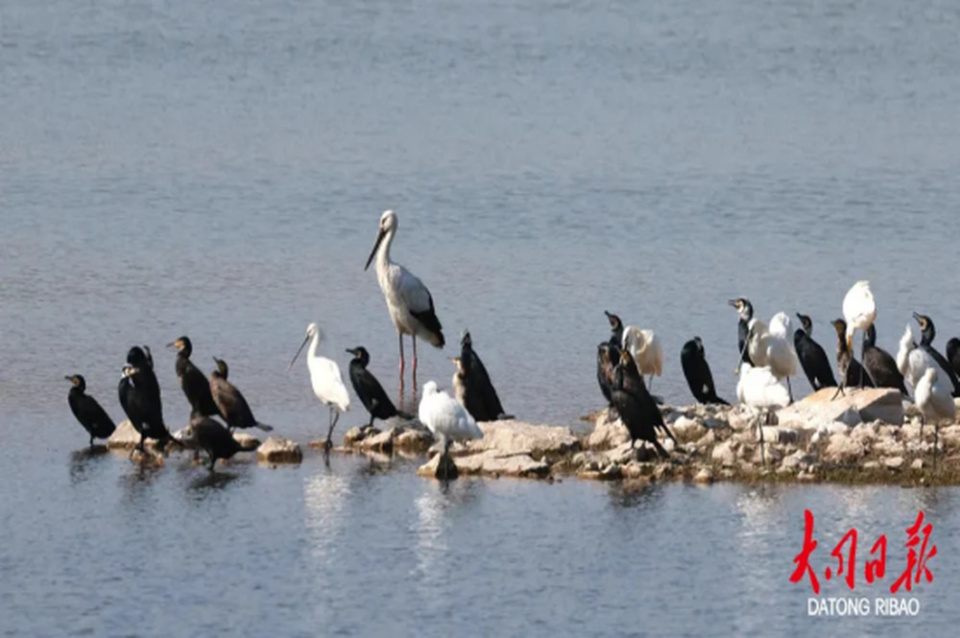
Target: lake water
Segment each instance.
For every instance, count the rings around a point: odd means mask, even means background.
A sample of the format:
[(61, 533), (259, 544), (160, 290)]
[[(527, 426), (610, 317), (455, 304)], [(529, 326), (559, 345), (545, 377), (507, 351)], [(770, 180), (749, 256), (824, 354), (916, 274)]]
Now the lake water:
[[(344, 348), (363, 344), (388, 389), (396, 386), (397, 340), (373, 273), (362, 271), (382, 210), (393, 207), (401, 220), (393, 255), (429, 285), (450, 343), (468, 326), (508, 410), (528, 421), (575, 425), (601, 402), (594, 375), (595, 345), (608, 334), (604, 308), (658, 332), (666, 352), (665, 373), (653, 386), (670, 404), (691, 402), (677, 359), (683, 341), (701, 335), (722, 396), (733, 398), (737, 319), (725, 300), (746, 295), (765, 319), (778, 310), (811, 314), (817, 339), (832, 351), (830, 321), (853, 281), (869, 278), (879, 303), (879, 343), (891, 351), (914, 309), (934, 317), (940, 346), (959, 332), (958, 263), (950, 228), (960, 204), (960, 7), (942, 0), (787, 3), (769, 1), (593, 2), (86, 2), (9, 0), (0, 5), (0, 531), (0, 627), (5, 635), (177, 635), (564, 634), (689, 634), (945, 633), (960, 620), (947, 595), (957, 588), (957, 490), (657, 486), (643, 491), (608, 485), (471, 480), (445, 488), (414, 476), (415, 460), (372, 466), (364, 459), (308, 457), (300, 468), (271, 471), (246, 462), (234, 464), (215, 480), (176, 457), (161, 471), (141, 470), (122, 456), (77, 457), (86, 439), (67, 409), (65, 373), (85, 374), (90, 390), (120, 419), (115, 387), (127, 348), (138, 342), (153, 346), (170, 422), (187, 414), (165, 343), (187, 333), (203, 370), (219, 355), (261, 419), (300, 442), (320, 436), (327, 414), (312, 395), (304, 364), (285, 370), (310, 320), (324, 327), (324, 351), (346, 365)], [(891, 537), (891, 572), (901, 569), (905, 528), (922, 508), (934, 525), (936, 581), (917, 587), (923, 610), (915, 620), (806, 618), (807, 587), (787, 582), (802, 541), (802, 509), (816, 512), (821, 565), (847, 528), (861, 530), (861, 559), (879, 532)], [(454, 351), (422, 347), (420, 377), (449, 385)], [(356, 404), (339, 431), (365, 419)]]

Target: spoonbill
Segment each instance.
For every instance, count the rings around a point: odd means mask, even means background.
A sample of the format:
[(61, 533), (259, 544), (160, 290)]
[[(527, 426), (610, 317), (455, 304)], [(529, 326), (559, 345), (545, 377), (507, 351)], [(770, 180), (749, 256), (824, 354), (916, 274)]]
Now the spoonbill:
[(895, 359), (887, 352), (876, 345), (876, 331), (875, 324), (871, 324), (866, 330), (862, 365), (877, 388), (891, 388), (898, 389), (906, 397), (907, 391), (904, 382), (904, 378), (899, 370)]
[(192, 352), (192, 342), (187, 336), (183, 336), (166, 346), (177, 350), (175, 368), (182, 390), (191, 407), (191, 415), (208, 416), (219, 416), (220, 413), (211, 393), (210, 384), (207, 377), (190, 359)]
[(788, 393), (791, 402), (793, 400), (789, 377), (796, 375), (798, 365), (797, 356), (792, 344), (787, 337), (790, 325), (789, 318), (782, 312), (774, 316), (769, 329), (766, 323), (759, 319), (752, 319), (749, 324), (747, 346), (750, 360), (754, 368), (767, 368), (778, 380), (786, 378)]
[[(857, 329), (862, 330), (862, 338), (861, 361), (866, 344), (866, 330), (875, 320), (877, 313), (876, 303), (868, 281), (862, 280), (855, 283), (846, 294), (843, 300), (842, 309), (846, 326), (846, 334), (847, 348), (853, 353), (853, 339)], [(864, 387), (863, 367), (861, 373), (859, 383), (861, 388)]]
[(84, 377), (80, 375), (72, 375), (64, 378), (72, 383), (68, 394), (68, 403), (75, 417), (87, 432), (90, 438), (89, 443), (91, 450), (94, 446), (94, 438), (108, 439), (114, 431), (116, 426), (113, 420), (95, 398), (85, 393), (86, 385)]
[(699, 403), (728, 405), (728, 403), (717, 395), (711, 370), (705, 356), (705, 351), (700, 337), (696, 336), (684, 344), (681, 351), (681, 363), (683, 372), (692, 393)]
[(951, 365), (932, 345), (934, 339), (936, 335), (936, 330), (933, 321), (927, 316), (914, 312), (913, 317), (917, 321), (921, 331), (921, 339), (920, 346), (940, 369), (939, 373), (945, 380), (950, 382), (952, 395), (956, 397), (960, 396), (960, 381), (955, 374)]
[(639, 328), (635, 326), (628, 326), (623, 329), (621, 348), (629, 352), (633, 359), (641, 376), (649, 375), (648, 388), (652, 389), (653, 377), (662, 375), (663, 357), (663, 350), (660, 342), (653, 330)]
[(339, 368), (336, 362), (318, 354), (319, 345), (324, 335), (316, 323), (310, 323), (307, 327), (305, 337), (300, 347), (293, 358), (288, 368), (288, 374), (300, 353), (309, 341), (310, 345), (307, 355), (307, 364), (314, 393), (321, 402), (329, 407), (330, 417), (328, 432), (324, 448), (328, 453), (332, 446), (332, 433), (341, 413), (348, 411), (350, 406), (350, 399)]
[(461, 338), (461, 352), (458, 367), (458, 375), (464, 384), (464, 393), (466, 400), (461, 402), (471, 415), (479, 422), (493, 421), (510, 417), (506, 414), (495, 389), (483, 363), (473, 348), (471, 333), (464, 329)]
[(921, 423), (921, 442), (923, 421), (933, 421), (935, 427), (934, 448), (934, 460), (936, 464), (939, 424), (945, 421), (951, 423), (956, 421), (956, 407), (948, 383), (940, 379), (938, 370), (934, 367), (929, 367), (924, 372), (915, 390), (915, 400), (923, 415)]
[(754, 315), (754, 310), (750, 301), (743, 297), (729, 300), (728, 304), (736, 310), (739, 316), (738, 325), (738, 349), (740, 356), (742, 362), (750, 363), (749, 354), (746, 348), (746, 344), (749, 336), (749, 324)]
[(773, 410), (787, 406), (792, 401), (788, 391), (779, 381), (776, 375), (767, 367), (755, 367), (747, 362), (742, 362), (740, 368), (740, 375), (737, 387), (737, 396), (740, 403), (759, 411), (758, 426), (759, 439), (761, 450), (761, 461), (765, 465), (765, 443), (763, 433), (763, 426), (769, 414)]
[(354, 391), (370, 415), (370, 422), (364, 427), (367, 429), (372, 428), (374, 419), (386, 420), (398, 416), (406, 418), (413, 418), (408, 415), (399, 412), (377, 379), (368, 368), (370, 359), (369, 354), (365, 348), (360, 345), (355, 348), (345, 350), (354, 357), (349, 363), (348, 372)]
[(837, 366), (840, 382), (832, 399), (836, 399), (839, 395), (844, 394), (844, 389), (860, 382), (862, 387), (874, 387), (873, 382), (861, 365), (854, 357), (850, 346), (851, 342), (847, 336), (850, 332), (844, 319), (836, 319), (831, 323), (837, 334)]
[(813, 390), (817, 391), (825, 387), (836, 387), (837, 385), (829, 360), (824, 350), (812, 337), (813, 324), (810, 317), (800, 313), (796, 313), (801, 327), (794, 332), (794, 347), (803, 370)]
[(272, 427), (258, 421), (254, 416), (246, 400), (242, 394), (228, 379), (229, 369), (225, 361), (214, 357), (216, 368), (210, 375), (209, 384), (212, 397), (218, 409), (231, 431), (235, 428), (244, 429), (255, 427), (266, 432), (272, 431)]
[(152, 371), (146, 358), (133, 357), (142, 362), (143, 368), (138, 368), (129, 364), (125, 365), (118, 387), (118, 392), (120, 404), (135, 430), (141, 435), (140, 441), (135, 449), (146, 455), (145, 442), (147, 438), (157, 440), (161, 455), (169, 442), (181, 445), (169, 432), (164, 423), (158, 393), (154, 390), (155, 376), (151, 384)]
[(418, 410), (418, 418), (438, 439), (441, 445), (441, 456), (438, 460), (437, 478), (444, 480), (456, 478), (457, 474), (456, 466), (448, 454), (452, 442), (483, 438), (483, 433), (473, 418), (458, 401), (445, 392), (438, 390), (436, 382), (430, 381), (424, 385), (423, 394)]
[(416, 387), (417, 353), (416, 344), (417, 335), (439, 349), (445, 345), (441, 324), (436, 315), (432, 296), (422, 281), (401, 265), (391, 261), (390, 251), (398, 226), (397, 215), (391, 210), (387, 210), (381, 216), (377, 238), (365, 266), (366, 271), (376, 256), (376, 272), (379, 285), (384, 295), (391, 318), (398, 333), (400, 358), (399, 365), (400, 387), (402, 395), (404, 363), (403, 334), (412, 336), (413, 356), (412, 376), (415, 395)]
[(614, 370), (614, 382), (611, 393), (612, 401), (631, 437), (631, 449), (635, 446), (637, 439), (651, 443), (662, 458), (669, 458), (669, 454), (657, 440), (656, 428), (662, 429), (676, 442), (674, 437), (665, 424), (659, 408), (647, 389), (629, 352), (622, 350), (618, 364)]

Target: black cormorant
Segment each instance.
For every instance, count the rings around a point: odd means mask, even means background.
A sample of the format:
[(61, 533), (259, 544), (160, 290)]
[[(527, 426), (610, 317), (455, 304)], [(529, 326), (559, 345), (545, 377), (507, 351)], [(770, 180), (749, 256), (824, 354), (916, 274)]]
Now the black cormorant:
[(681, 365), (689, 387), (694, 397), (699, 403), (729, 405), (728, 402), (717, 396), (713, 378), (700, 337), (696, 336), (684, 344), (681, 351)]
[(948, 378), (952, 389), (952, 396), (956, 397), (960, 396), (960, 381), (951, 364), (931, 345), (936, 335), (936, 330), (933, 321), (927, 316), (914, 312), (913, 317), (918, 323), (921, 330), (921, 339), (920, 346), (943, 371), (941, 374), (945, 374)]
[(868, 374), (858, 361), (853, 356), (846, 338), (846, 321), (842, 319), (837, 319), (830, 323), (835, 329), (838, 338), (837, 355), (837, 363), (839, 376), (841, 381), (833, 398), (843, 393), (845, 387), (875, 387)]
[(243, 429), (255, 427), (266, 432), (272, 431), (272, 427), (257, 421), (244, 397), (236, 387), (228, 381), (228, 367), (225, 361), (214, 357), (217, 366), (210, 376), (209, 384), (213, 399), (220, 412), (230, 429), (238, 428)]
[(908, 394), (904, 383), (904, 379), (897, 367), (896, 360), (886, 351), (876, 346), (876, 327), (872, 324), (866, 329), (862, 364), (868, 373), (875, 386), (879, 388), (891, 388), (898, 389), (904, 396)]
[(208, 378), (190, 359), (192, 352), (192, 344), (188, 336), (183, 336), (167, 346), (177, 349), (175, 368), (183, 392), (191, 407), (191, 416), (220, 416), (219, 410), (213, 399)]
[(138, 367), (128, 364), (123, 368), (123, 374), (118, 385), (119, 400), (124, 411), (134, 428), (141, 436), (140, 442), (136, 447), (142, 454), (146, 454), (144, 446), (146, 438), (156, 440), (161, 454), (169, 442), (183, 446), (171, 436), (163, 421), (157, 382), (148, 361), (139, 348), (134, 348), (131, 353), (135, 350), (140, 351), (140, 355), (134, 356), (133, 360), (140, 360), (142, 367)]
[(794, 332), (794, 346), (803, 369), (813, 390), (817, 391), (825, 387), (837, 387), (837, 383), (828, 358), (824, 350), (812, 337), (812, 321), (810, 317), (797, 312), (801, 327)]
[(361, 402), (370, 414), (370, 421), (364, 428), (372, 428), (374, 419), (386, 420), (398, 416), (409, 419), (413, 417), (397, 410), (395, 406), (377, 379), (367, 368), (370, 359), (367, 350), (361, 346), (345, 350), (354, 356), (349, 365), (349, 376), (354, 390)]
[(738, 327), (738, 347), (741, 361), (752, 364), (747, 347), (746, 347), (749, 335), (749, 322), (753, 319), (754, 311), (753, 307), (750, 301), (745, 298), (736, 298), (728, 302), (730, 306), (736, 309), (739, 316)]
[(472, 339), (469, 331), (465, 330), (462, 335), (460, 357), (464, 380), (467, 387), (466, 395), (470, 398), (469, 404), (463, 404), (476, 421), (481, 422), (512, 418), (504, 410), (483, 363), (472, 347)]
[(88, 433), (90, 437), (90, 448), (94, 447), (94, 438), (108, 439), (117, 427), (113, 421), (95, 398), (85, 393), (86, 386), (84, 377), (80, 375), (74, 375), (64, 377), (73, 383), (68, 395), (68, 403), (75, 417)]
[(669, 459), (669, 455), (657, 439), (656, 428), (661, 427), (666, 429), (661, 412), (642, 382), (631, 356), (626, 351), (622, 351), (619, 362), (614, 371), (614, 382), (611, 393), (612, 401), (618, 412), (622, 422), (629, 432), (632, 446), (639, 440), (651, 442), (661, 457)]
[(257, 447), (245, 448), (239, 444), (228, 429), (215, 419), (203, 416), (196, 415), (191, 418), (188, 435), (196, 446), (206, 452), (210, 461), (209, 470), (214, 471), (215, 464), (218, 459), (231, 459), (237, 452), (246, 451), (255, 451)]

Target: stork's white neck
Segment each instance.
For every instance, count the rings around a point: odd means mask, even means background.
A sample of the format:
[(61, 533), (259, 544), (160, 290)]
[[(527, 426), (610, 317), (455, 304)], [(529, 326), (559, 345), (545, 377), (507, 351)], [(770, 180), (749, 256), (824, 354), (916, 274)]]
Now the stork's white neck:
[(390, 249), (397, 229), (393, 228), (387, 232), (378, 249), (376, 260), (376, 266), (378, 271), (383, 271), (391, 263), (390, 256)]

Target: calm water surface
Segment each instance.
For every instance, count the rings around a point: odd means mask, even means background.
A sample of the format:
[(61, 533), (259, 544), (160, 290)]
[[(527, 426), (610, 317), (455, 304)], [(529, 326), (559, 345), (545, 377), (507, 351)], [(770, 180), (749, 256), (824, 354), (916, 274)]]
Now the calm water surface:
[[(5, 635), (306, 635), (398, 633), (559, 634), (769, 634), (946, 632), (960, 620), (949, 596), (957, 589), (956, 490), (659, 486), (642, 491), (573, 482), (462, 481), (446, 490), (413, 475), (416, 462), (307, 458), (300, 468), (273, 471), (238, 462), (213, 481), (181, 459), (143, 473), (121, 456), (77, 457), (84, 438), (67, 410), (65, 374), (79, 372), (116, 418), (116, 382), (126, 349), (136, 342), (154, 347), (171, 423), (187, 417), (165, 343), (188, 333), (203, 370), (220, 355), (261, 418), (298, 441), (318, 436), (327, 414), (312, 397), (304, 365), (284, 374), (309, 320), (323, 325), (326, 352), (346, 364), (344, 348), (363, 344), (389, 388), (396, 382), (396, 338), (373, 274), (362, 270), (382, 209), (396, 209), (401, 223), (393, 254), (429, 285), (450, 342), (468, 326), (508, 409), (527, 420), (573, 425), (600, 402), (593, 371), (595, 344), (607, 335), (603, 308), (658, 331), (667, 353), (665, 376), (653, 385), (671, 403), (690, 402), (677, 359), (683, 341), (702, 336), (722, 395), (733, 396), (736, 320), (725, 300), (747, 295), (764, 318), (779, 310), (811, 314), (823, 343), (849, 284), (868, 277), (878, 298), (880, 343), (891, 350), (914, 309), (934, 317), (943, 342), (960, 331), (952, 225), (960, 205), (960, 43), (960, 7), (946, 1), (891, 2), (411, 2), (85, 2), (11, 0), (0, 5), (0, 338), (0, 625)], [(802, 509), (815, 510), (822, 557), (851, 525), (867, 540), (888, 533), (894, 571), (903, 559), (903, 529), (924, 508), (939, 542), (934, 584), (920, 586), (921, 617), (912, 621), (806, 619), (807, 589), (786, 581), (801, 540)], [(452, 352), (424, 348), (419, 379), (449, 382)], [(364, 419), (356, 409), (340, 421), (346, 428)]]

